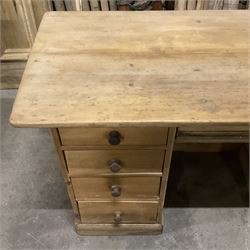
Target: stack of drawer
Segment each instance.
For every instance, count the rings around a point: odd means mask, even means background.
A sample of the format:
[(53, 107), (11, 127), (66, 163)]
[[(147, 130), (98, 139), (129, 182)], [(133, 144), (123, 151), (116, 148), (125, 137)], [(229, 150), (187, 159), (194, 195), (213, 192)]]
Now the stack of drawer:
[(74, 195), (78, 208), (81, 224), (109, 224), (113, 225), (128, 224), (148, 224), (159, 223), (159, 213), (161, 213), (160, 204), (161, 181), (163, 174), (164, 161), (168, 134), (168, 128), (63, 128), (59, 128), (58, 132), (60, 139), (61, 148), (64, 156), (68, 176), (73, 188)]

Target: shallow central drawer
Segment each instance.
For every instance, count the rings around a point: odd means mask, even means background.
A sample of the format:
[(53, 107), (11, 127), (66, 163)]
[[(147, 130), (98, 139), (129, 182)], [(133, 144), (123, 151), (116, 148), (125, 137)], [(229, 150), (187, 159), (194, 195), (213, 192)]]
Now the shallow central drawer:
[(202, 143), (202, 142), (207, 143), (212, 142), (210, 143), (221, 142), (240, 142), (238, 143), (245, 142), (249, 142), (249, 127), (247, 126), (237, 126), (217, 127), (213, 127), (212, 125), (210, 126), (196, 128), (194, 127), (186, 127), (182, 128), (182, 127), (178, 128), (176, 136), (176, 142), (185, 143), (190, 143), (194, 142), (199, 143), (197, 142)]
[(131, 176), (129, 177), (94, 177), (76, 178), (72, 178), (72, 183), (76, 199), (79, 200), (106, 199), (120, 200), (118, 199), (131, 199), (135, 200), (140, 199), (148, 199), (152, 200), (154, 199), (158, 199), (159, 194), (160, 182), (160, 177), (135, 177)]
[(95, 175), (100, 174), (127, 173), (132, 172), (130, 173), (136, 172), (140, 173), (145, 172), (161, 172), (163, 164), (165, 150), (88, 150), (82, 151), (65, 151), (65, 155), (70, 176), (78, 176), (86, 174), (93, 174)]
[(168, 129), (166, 128), (124, 128), (118, 127), (120, 128), (58, 128), (62, 144), (63, 145), (89, 145), (87, 146), (96, 145), (110, 145), (114, 146), (119, 145), (164, 145), (166, 144)]
[(105, 223), (109, 224), (124, 223), (156, 223), (157, 214), (158, 202), (153, 201), (147, 202), (111, 202), (113, 201), (108, 202), (104, 201), (105, 202), (90, 202), (78, 201), (80, 213), (82, 223)]

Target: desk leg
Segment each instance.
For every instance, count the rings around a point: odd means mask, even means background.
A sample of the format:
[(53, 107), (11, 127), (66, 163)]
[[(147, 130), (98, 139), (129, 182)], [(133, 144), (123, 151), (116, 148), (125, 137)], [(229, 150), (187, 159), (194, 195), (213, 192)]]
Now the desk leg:
[(74, 213), (76, 218), (80, 218), (78, 206), (77, 202), (75, 198), (74, 191), (72, 187), (72, 185), (70, 177), (68, 175), (68, 171), (67, 166), (64, 155), (63, 151), (61, 148), (61, 143), (57, 128), (53, 128), (51, 129), (50, 130), (57, 152), (58, 158), (60, 162), (61, 170), (64, 180), (67, 186), (67, 189), (68, 193), (72, 206)]
[(162, 217), (163, 215), (163, 209), (165, 200), (165, 196), (166, 192), (168, 179), (171, 161), (172, 155), (175, 139), (176, 132), (176, 128), (169, 128), (169, 131), (167, 141), (167, 145), (165, 153), (164, 163), (163, 170), (163, 174), (161, 183), (160, 196), (160, 204), (158, 210), (158, 223), (162, 223), (163, 219)]

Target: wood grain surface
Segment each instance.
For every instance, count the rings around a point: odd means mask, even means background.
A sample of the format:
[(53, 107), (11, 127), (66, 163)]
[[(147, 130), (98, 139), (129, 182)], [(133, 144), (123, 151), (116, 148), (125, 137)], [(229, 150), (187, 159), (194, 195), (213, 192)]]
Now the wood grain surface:
[(165, 145), (167, 140), (168, 128), (154, 128), (150, 127), (142, 128), (138, 127), (133, 128), (129, 127), (129, 128), (114, 127), (112, 128), (59, 128), (60, 137), (61, 139), (62, 145), (70, 145), (74, 146), (78, 145), (83, 146), (85, 145), (90, 146), (95, 145), (93, 146), (103, 145), (110, 146), (109, 139), (109, 133), (113, 131), (118, 131), (120, 135), (121, 139), (120, 144), (115, 146), (132, 145)]
[(113, 224), (82, 224), (79, 219), (75, 219), (75, 223), (76, 231), (79, 235), (92, 235), (90, 236), (97, 235), (106, 235), (104, 236), (111, 235), (141, 235), (139, 234), (147, 235), (151, 235), (158, 234), (162, 233), (163, 228), (162, 224), (155, 223), (147, 224), (122, 224), (116, 225), (112, 223)]
[(82, 223), (108, 223), (112, 224), (113, 223), (119, 225), (116, 223), (114, 223), (114, 216), (116, 212), (121, 212), (121, 223), (131, 223), (135, 224), (140, 223), (156, 223), (157, 211), (158, 205), (159, 205), (157, 201), (143, 202), (110, 202), (106, 201), (96, 202), (86, 202), (78, 201), (81, 218)]
[[(165, 150), (90, 150), (80, 151), (64, 151), (69, 171), (69, 175), (73, 176), (110, 174), (119, 175), (119, 173), (148, 173), (146, 172), (160, 173), (162, 172), (162, 168), (164, 157)], [(118, 162), (121, 167), (120, 171), (114, 174), (111, 170), (111, 164), (112, 160), (120, 161)]]
[[(160, 180), (162, 178), (153, 176), (147, 177), (118, 177), (90, 177), (72, 178), (72, 183), (75, 195), (77, 201), (105, 200), (119, 201), (120, 200), (138, 200), (136, 201), (145, 200), (158, 200), (159, 196)], [(111, 193), (112, 186), (117, 185), (121, 187), (121, 195), (118, 197), (113, 197)]]
[(25, 127), (70, 127), (147, 126), (178, 126), (184, 124), (247, 124), (249, 120), (249, 102), (248, 94), (249, 72), (249, 11), (218, 11), (134, 12), (105, 12), (47, 13), (42, 22), (17, 95), (10, 121), (14, 126)]

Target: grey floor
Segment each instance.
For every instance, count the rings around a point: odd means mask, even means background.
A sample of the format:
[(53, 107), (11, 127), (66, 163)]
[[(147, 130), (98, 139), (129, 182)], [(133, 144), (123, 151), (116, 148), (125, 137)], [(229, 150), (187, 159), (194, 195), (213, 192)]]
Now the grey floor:
[[(196, 171), (192, 170), (197, 162), (190, 161), (189, 156), (183, 155), (181, 161), (177, 159), (173, 164), (176, 168), (184, 162), (190, 162), (181, 166), (183, 173), (187, 174), (183, 177), (178, 176), (179, 171), (171, 173), (167, 198), (169, 205), (164, 209), (165, 221), (164, 231), (162, 235), (157, 236), (89, 237), (78, 236), (73, 229), (73, 215), (60, 172), (54, 147), (47, 129), (17, 129), (10, 126), (8, 121), (16, 91), (12, 90), (1, 91), (1, 178), (1, 194), (0, 249), (120, 249), (233, 249), (237, 250), (244, 249), (250, 249), (250, 217), (248, 205), (248, 193), (239, 179), (241, 179), (240, 173), (235, 172), (237, 177), (233, 177), (234, 167), (229, 171), (225, 168), (218, 171), (214, 164), (210, 164), (212, 170), (202, 169)], [(197, 180), (189, 181), (191, 172), (195, 173)], [(208, 163), (214, 155), (206, 155)], [(203, 181), (197, 181), (200, 175), (204, 175)], [(218, 164), (222, 163), (220, 159), (214, 157)], [(214, 174), (210, 173), (215, 170)]]

